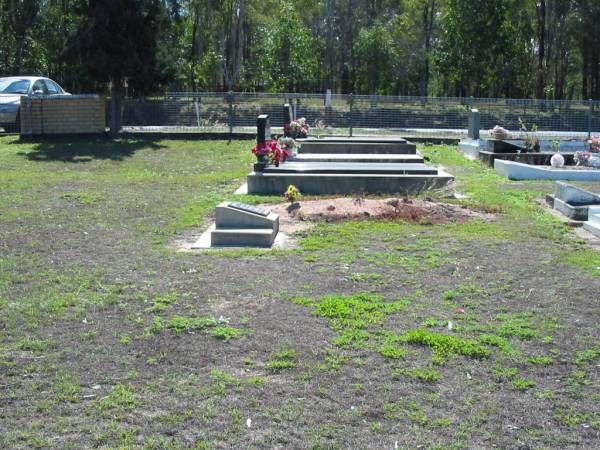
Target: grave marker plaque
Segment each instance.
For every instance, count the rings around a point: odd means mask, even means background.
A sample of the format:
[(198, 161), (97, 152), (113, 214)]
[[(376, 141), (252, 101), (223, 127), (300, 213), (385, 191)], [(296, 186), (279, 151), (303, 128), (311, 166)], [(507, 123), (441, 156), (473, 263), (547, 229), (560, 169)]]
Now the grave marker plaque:
[(265, 208), (261, 208), (251, 205), (239, 202), (230, 202), (228, 207), (246, 212), (266, 217), (271, 213), (271, 210)]

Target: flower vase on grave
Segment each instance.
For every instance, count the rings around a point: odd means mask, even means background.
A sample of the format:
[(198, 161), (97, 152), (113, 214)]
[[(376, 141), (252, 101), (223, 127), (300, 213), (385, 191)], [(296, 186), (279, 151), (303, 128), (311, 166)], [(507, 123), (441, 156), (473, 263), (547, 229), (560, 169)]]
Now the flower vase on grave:
[(257, 160), (255, 164), (254, 165), (254, 171), (257, 172), (263, 172), (265, 168), (268, 164), (269, 163), (269, 159), (267, 155), (260, 155), (256, 155)]

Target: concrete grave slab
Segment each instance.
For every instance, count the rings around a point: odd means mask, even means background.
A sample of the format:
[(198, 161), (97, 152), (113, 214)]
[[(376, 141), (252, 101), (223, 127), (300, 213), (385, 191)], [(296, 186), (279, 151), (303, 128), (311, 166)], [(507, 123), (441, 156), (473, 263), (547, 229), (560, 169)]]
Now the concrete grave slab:
[(354, 162), (297, 162), (293, 161), (280, 165), (279, 167), (271, 166), (265, 168), (264, 173), (308, 173), (331, 174), (428, 174), (436, 175), (438, 170), (434, 167), (421, 163), (384, 163), (370, 162), (366, 163)]
[(550, 196), (552, 200), (552, 207), (560, 212), (571, 220), (582, 221), (587, 221), (589, 218), (589, 210), (591, 207), (600, 206), (600, 196), (572, 185), (560, 181), (556, 183), (554, 194)]
[(600, 181), (600, 170), (584, 170), (564, 168), (558, 169), (549, 168), (544, 166), (536, 166), (510, 161), (496, 159), (494, 162), (494, 168), (498, 174), (512, 180), (559, 180), (594, 181)]
[(322, 153), (302, 153), (304, 154), (299, 154), (289, 160), (289, 161), (304, 162), (330, 162), (369, 163), (424, 163), (424, 158), (419, 154), (352, 154), (334, 153), (330, 154)]
[(301, 145), (297, 153), (331, 153), (358, 154), (417, 154), (416, 145), (405, 141), (386, 142), (382, 141), (365, 142), (357, 141), (346, 141), (328, 140), (325, 139), (321, 140), (313, 140), (299, 141)]
[(320, 195), (325, 194), (350, 194), (359, 192), (366, 193), (414, 194), (429, 189), (435, 189), (443, 187), (454, 178), (450, 174), (438, 169), (436, 174), (341, 174), (331, 173), (327, 174), (319, 173), (252, 173), (247, 176), (248, 194), (269, 194), (282, 195), (290, 184), (294, 185), (304, 194)]

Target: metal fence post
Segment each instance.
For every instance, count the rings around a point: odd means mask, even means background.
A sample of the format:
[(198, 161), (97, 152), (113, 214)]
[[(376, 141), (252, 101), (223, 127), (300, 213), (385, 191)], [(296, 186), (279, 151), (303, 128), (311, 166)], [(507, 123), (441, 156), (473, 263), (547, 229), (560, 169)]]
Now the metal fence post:
[(117, 133), (116, 129), (117, 123), (117, 116), (116, 118), (117, 110), (116, 99), (114, 93), (111, 97), (111, 102), (110, 106), (111, 114), (110, 127), (110, 131), (113, 136)]
[(591, 139), (592, 116), (593, 108), (593, 102), (591, 98), (588, 101), (589, 105), (588, 114), (588, 122), (587, 126), (588, 132), (588, 139)]
[(232, 91), (229, 91), (227, 97), (228, 97), (229, 107), (228, 113), (229, 131), (230, 139), (232, 139), (233, 135), (233, 105), (234, 95)]
[(349, 108), (349, 117), (348, 115), (349, 124), (348, 122), (349, 128), (349, 136), (352, 137), (353, 135), (353, 108), (354, 98), (353, 93), (350, 93), (348, 98)]

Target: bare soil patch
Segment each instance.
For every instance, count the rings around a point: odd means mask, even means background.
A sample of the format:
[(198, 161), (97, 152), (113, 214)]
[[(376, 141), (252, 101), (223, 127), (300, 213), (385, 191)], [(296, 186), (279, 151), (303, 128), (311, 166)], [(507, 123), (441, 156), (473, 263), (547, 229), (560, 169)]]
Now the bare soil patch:
[(467, 220), (477, 219), (487, 221), (495, 220), (494, 214), (473, 210), (461, 205), (424, 200), (392, 197), (386, 198), (356, 198), (341, 197), (327, 199), (303, 201), (292, 204), (286, 203), (271, 205), (262, 205), (280, 216), (280, 227), (283, 232), (292, 233), (311, 228), (311, 223), (326, 222), (339, 222), (349, 220), (400, 220), (422, 225), (452, 223), (461, 223)]

